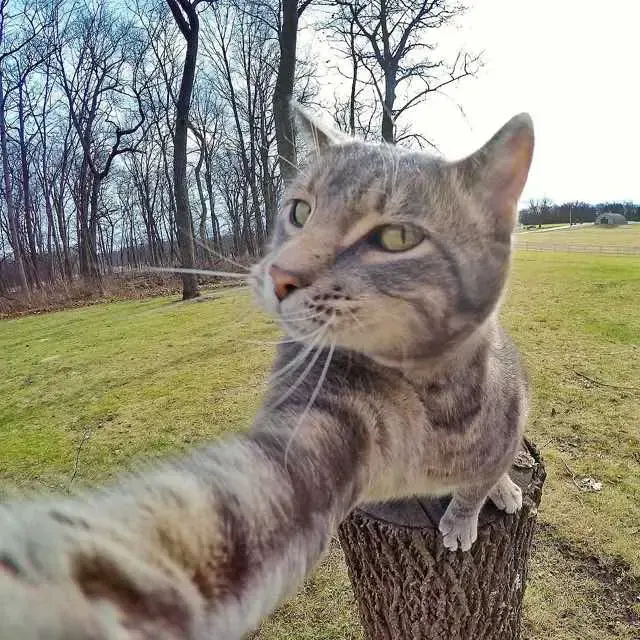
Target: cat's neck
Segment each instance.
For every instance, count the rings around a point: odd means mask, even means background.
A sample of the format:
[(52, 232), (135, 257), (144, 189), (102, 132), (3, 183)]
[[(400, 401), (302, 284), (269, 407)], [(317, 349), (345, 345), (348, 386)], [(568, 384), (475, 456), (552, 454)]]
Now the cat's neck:
[(444, 352), (435, 356), (428, 355), (413, 357), (404, 357), (400, 360), (388, 359), (376, 356), (370, 358), (376, 362), (386, 367), (400, 371), (414, 383), (425, 384), (440, 380), (445, 377), (452, 378), (459, 372), (464, 370), (477, 361), (493, 341), (498, 330), (498, 321), (496, 316), (492, 315), (470, 335)]

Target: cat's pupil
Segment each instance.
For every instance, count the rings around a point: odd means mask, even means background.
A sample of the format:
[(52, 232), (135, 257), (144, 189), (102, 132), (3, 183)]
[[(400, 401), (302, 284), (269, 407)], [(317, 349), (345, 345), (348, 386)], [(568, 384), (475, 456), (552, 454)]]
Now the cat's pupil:
[(301, 200), (294, 201), (294, 204), (291, 213), (291, 223), (298, 227), (301, 227), (305, 224), (309, 217), (311, 213), (311, 209), (310, 205), (306, 202)]
[(374, 237), (381, 248), (387, 251), (405, 251), (416, 246), (422, 241), (424, 236), (419, 230), (407, 225), (386, 225), (378, 230)]

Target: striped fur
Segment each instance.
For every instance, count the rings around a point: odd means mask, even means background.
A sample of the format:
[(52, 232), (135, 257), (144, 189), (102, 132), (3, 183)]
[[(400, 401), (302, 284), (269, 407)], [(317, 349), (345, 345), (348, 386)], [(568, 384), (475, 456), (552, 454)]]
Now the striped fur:
[[(140, 476), (123, 478), (117, 486), (77, 498), (8, 504), (0, 508), (0, 637), (29, 640), (240, 639), (312, 572), (340, 521), (360, 502), (426, 493), (454, 495), (440, 525), (447, 547), (467, 549), (475, 540), (478, 512), (487, 497), (509, 512), (519, 507), (519, 493), (505, 475), (519, 442), (527, 415), (527, 391), (515, 348), (497, 322), (497, 313), (509, 267), (511, 225), (529, 164), (533, 141), (530, 121), (521, 115), (509, 123), (479, 152), (456, 164), (432, 156), (342, 139), (301, 112), (301, 124), (320, 145), (319, 153), (288, 191), (269, 254), (253, 271), (253, 285), (259, 305), (279, 318), (291, 340), (280, 346), (268, 392), (250, 433), (217, 443)], [(377, 225), (405, 222), (423, 229), (425, 240), (411, 251), (390, 254), (374, 249), (368, 238)], [(271, 266), (293, 273), (300, 287), (281, 301), (275, 297)], [(303, 229), (294, 229), (288, 220), (292, 199), (305, 199), (313, 212)]]

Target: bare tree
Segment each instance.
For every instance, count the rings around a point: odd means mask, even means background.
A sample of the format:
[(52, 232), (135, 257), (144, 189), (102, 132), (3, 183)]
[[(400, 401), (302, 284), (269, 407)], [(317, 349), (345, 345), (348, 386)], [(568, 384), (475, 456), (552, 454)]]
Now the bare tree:
[(273, 94), (273, 113), (276, 135), (280, 174), (285, 181), (289, 181), (297, 172), (295, 136), (290, 108), (290, 101), (294, 93), (294, 84), (296, 79), (297, 55), (297, 40), (300, 18), (306, 9), (312, 4), (314, 0), (236, 0), (235, 4), (246, 12), (254, 22), (259, 22), (269, 27), (277, 39), (279, 51), (276, 78)]
[[(433, 38), (442, 28), (451, 23), (466, 9), (455, 0), (329, 0), (325, 4), (338, 9), (327, 24), (343, 47), (343, 53), (350, 58), (357, 71), (361, 67), (368, 75), (357, 82), (371, 83), (381, 106), (381, 136), (383, 140), (394, 143), (411, 137), (421, 139), (420, 135), (407, 131), (398, 136), (397, 120), (424, 100), (427, 96), (476, 73), (480, 64), (480, 56), (460, 51), (452, 62), (436, 56), (437, 43)], [(351, 89), (351, 98), (354, 103), (355, 81)]]
[[(187, 268), (229, 252), (241, 257), (259, 255), (273, 224), (284, 181), (294, 176), (296, 160), (289, 108), (290, 96), (310, 103), (314, 95), (315, 61), (298, 56), (298, 32), (304, 18), (317, 27), (324, 16), (322, 5), (334, 11), (333, 31), (350, 63), (340, 67), (346, 79), (344, 92), (335, 96), (335, 117), (341, 127), (364, 137), (379, 135), (387, 75), (395, 82), (397, 98), (389, 105), (394, 114), (394, 141), (413, 134), (399, 118), (422, 99), (424, 89), (437, 90), (439, 84), (429, 76), (425, 86), (425, 57), (445, 83), (451, 65), (436, 63), (432, 34), (437, 11), (453, 8), (446, 0), (434, 0), (429, 6), (431, 23), (417, 11), (423, 4), (413, 1), (273, 0), (134, 0), (133, 6), (110, 0), (59, 0), (51, 1), (0, 0), (0, 169), (0, 290), (11, 297), (18, 289), (30, 296), (43, 277), (72, 291), (78, 274), (100, 289), (103, 276), (118, 268), (177, 263)], [(183, 278), (183, 297), (198, 295), (198, 281), (189, 273)], [(376, 33), (382, 66), (367, 35)]]
[(288, 182), (295, 174), (297, 165), (295, 147), (295, 140), (290, 109), (290, 101), (293, 95), (296, 63), (298, 25), (299, 17), (312, 0), (301, 2), (297, 0), (282, 0), (281, 4), (282, 8), (278, 23), (278, 39), (280, 52), (277, 76), (273, 99), (273, 106), (281, 176)]
[(223, 110), (214, 90), (214, 83), (206, 77), (195, 93), (190, 126), (198, 145), (199, 155), (194, 171), (200, 204), (200, 214), (199, 233), (202, 247), (207, 258), (211, 258), (211, 251), (207, 245), (207, 217), (210, 213), (211, 230), (214, 253), (220, 254), (222, 250), (220, 223), (218, 219), (215, 193), (213, 183), (213, 169), (216, 155), (221, 144), (221, 135), (223, 124)]
[[(199, 20), (197, 6), (203, 3), (209, 4), (211, 0), (166, 0), (186, 43), (184, 64), (179, 91), (175, 107), (175, 119), (173, 173), (175, 195), (177, 235), (182, 259), (182, 268), (188, 269), (193, 268), (195, 261), (193, 234), (193, 224), (189, 204), (187, 181), (187, 145), (190, 105), (195, 79), (199, 38)], [(183, 300), (199, 296), (197, 276), (190, 273), (183, 273)]]
[(19, 227), (18, 216), (14, 199), (13, 180), (11, 172), (11, 161), (9, 156), (7, 124), (6, 116), (7, 108), (7, 91), (5, 85), (5, 65), (8, 60), (25, 49), (29, 44), (35, 40), (44, 27), (43, 23), (38, 20), (39, 15), (28, 14), (26, 6), (19, 7), (17, 12), (13, 16), (13, 20), (17, 23), (11, 35), (7, 37), (7, 23), (9, 0), (1, 0), (0, 5), (0, 153), (2, 165), (4, 197), (7, 213), (7, 223), (9, 234), (9, 240), (13, 253), (13, 259), (16, 267), (21, 288), (26, 299), (29, 300), (30, 293), (24, 261), (24, 255), (19, 236)]
[(129, 20), (120, 18), (101, 3), (86, 7), (59, 30), (56, 51), (60, 83), (68, 102), (69, 114), (79, 140), (83, 155), (80, 166), (77, 189), (79, 266), (81, 274), (95, 284), (101, 287), (101, 276), (98, 257), (98, 240), (100, 216), (99, 202), (102, 188), (116, 157), (134, 152), (141, 137), (135, 137), (145, 123), (140, 76), (141, 45)]

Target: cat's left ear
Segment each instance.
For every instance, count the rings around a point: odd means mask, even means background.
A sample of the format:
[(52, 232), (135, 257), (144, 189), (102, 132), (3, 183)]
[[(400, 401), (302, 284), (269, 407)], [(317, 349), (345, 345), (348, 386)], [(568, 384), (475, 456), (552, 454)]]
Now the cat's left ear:
[(510, 232), (515, 222), (517, 203), (521, 195), (527, 179), (534, 148), (534, 130), (532, 120), (528, 113), (521, 113), (510, 120), (481, 148), (470, 156), (456, 164), (467, 187), (483, 201), (483, 205), (492, 215), (497, 225)]
[(292, 100), (290, 104), (292, 113), (297, 124), (297, 129), (304, 136), (309, 147), (319, 153), (328, 147), (344, 142), (347, 138), (343, 133), (326, 125), (300, 105), (297, 101)]

